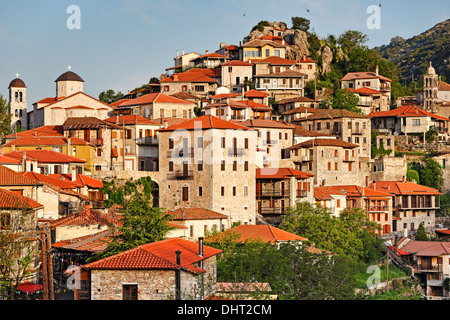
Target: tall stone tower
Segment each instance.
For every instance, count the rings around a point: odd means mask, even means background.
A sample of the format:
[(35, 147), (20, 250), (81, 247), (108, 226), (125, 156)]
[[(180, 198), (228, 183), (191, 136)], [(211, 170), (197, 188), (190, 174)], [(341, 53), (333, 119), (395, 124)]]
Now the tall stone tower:
[(70, 71), (71, 67), (69, 65), (68, 69), (70, 70), (61, 75), (55, 80), (56, 84), (56, 98), (62, 97), (66, 97), (78, 92), (83, 92), (83, 86), (84, 80), (74, 72)]
[(433, 113), (437, 113), (437, 96), (439, 83), (438, 80), (438, 76), (435, 71), (430, 62), (430, 66), (429, 66), (425, 75), (424, 76), (423, 102), (423, 110)]
[(20, 128), (27, 129), (27, 113), (26, 90), (26, 86), (23, 80), (19, 79), (19, 74), (16, 74), (16, 78), (11, 81), (8, 88), (9, 90), (9, 97), (10, 107), (8, 111), (12, 116), (11, 119), (11, 128), (16, 128), (16, 130)]

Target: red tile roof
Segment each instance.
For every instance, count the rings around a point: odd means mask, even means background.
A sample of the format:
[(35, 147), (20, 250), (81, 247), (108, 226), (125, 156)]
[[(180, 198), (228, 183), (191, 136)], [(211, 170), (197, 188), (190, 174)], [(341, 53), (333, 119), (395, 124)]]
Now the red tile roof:
[(269, 96), (269, 94), (265, 92), (259, 90), (253, 89), (252, 89), (245, 92), (244, 91), (244, 96), (248, 98), (264, 98), (268, 96)]
[(266, 63), (274, 65), (294, 65), (296, 61), (283, 58), (281, 57), (271, 56), (269, 57), (264, 59), (258, 60), (253, 63), (257, 64), (262, 63)]
[(356, 144), (349, 143), (345, 141), (339, 139), (323, 138), (318, 138), (316, 139), (312, 139), (295, 145), (290, 148), (293, 150), (301, 148), (307, 148), (315, 146), (333, 146), (347, 148), (355, 148), (359, 146)]
[(241, 47), (261, 47), (265, 45), (269, 45), (273, 47), (280, 48), (286, 48), (287, 46), (275, 41), (269, 40), (258, 39), (254, 39), (241, 45)]
[(349, 88), (346, 89), (348, 92), (355, 93), (359, 95), (363, 95), (368, 96), (374, 94), (383, 94), (383, 92), (375, 90), (370, 88), (365, 87), (361, 87), (357, 89)]
[(164, 103), (187, 104), (191, 104), (193, 103), (185, 100), (179, 99), (175, 97), (161, 93), (151, 93), (139, 97), (137, 98), (126, 101), (118, 106), (119, 107), (133, 106), (138, 105), (142, 105), (156, 103)]
[[(207, 259), (222, 252), (223, 251), (212, 247), (203, 245), (203, 257), (199, 257), (199, 244), (195, 242), (179, 238), (171, 238), (164, 240), (155, 242), (139, 246), (133, 249), (97, 261), (81, 267), (86, 270), (135, 270), (176, 270), (180, 269), (186, 271), (196, 274), (206, 271), (195, 265), (202, 260)], [(181, 251), (180, 260), (180, 264), (176, 264), (176, 251)]]
[(450, 91), (450, 84), (447, 83), (443, 81), (439, 81), (438, 90), (441, 91)]
[(329, 200), (333, 199), (332, 195), (344, 195), (346, 194), (329, 186), (321, 186), (319, 187), (314, 187), (314, 195), (315, 199), (322, 201), (325, 200)]
[(222, 219), (227, 219), (228, 216), (214, 211), (202, 208), (195, 207), (193, 208), (180, 208), (173, 210), (168, 211), (169, 214), (172, 215), (174, 220), (199, 220)]
[[(58, 146), (67, 145), (69, 138), (61, 136), (39, 136), (35, 137), (29, 136), (30, 137), (24, 136), (13, 140), (5, 144), (5, 146)], [(75, 137), (71, 137), (71, 145), (89, 145), (89, 143), (81, 139)]]
[(430, 117), (446, 121), (450, 121), (450, 119), (437, 115), (421, 109), (413, 105), (408, 105), (387, 111), (373, 112), (367, 115), (372, 118), (381, 117)]
[(181, 129), (186, 130), (203, 129), (201, 130), (210, 129), (229, 129), (246, 130), (250, 130), (247, 127), (221, 119), (217, 117), (210, 115), (205, 115), (197, 118), (191, 119), (181, 123), (173, 125), (165, 129), (161, 129), (158, 131), (172, 131)]
[(76, 174), (76, 180), (72, 182), (72, 174), (49, 174), (50, 177), (70, 182), (78, 187), (81, 187), (88, 186), (89, 188), (100, 189), (104, 186), (102, 180), (96, 179), (83, 174)]
[(386, 77), (379, 75), (378, 75), (374, 72), (349, 72), (340, 80), (343, 81), (348, 81), (355, 80), (370, 79), (379, 78), (380, 80), (387, 81), (391, 82), (392, 80)]
[(295, 177), (304, 179), (309, 178), (314, 176), (314, 175), (290, 168), (257, 168), (256, 171), (256, 179), (283, 179), (289, 177)]
[(22, 161), (18, 159), (12, 158), (2, 155), (0, 155), (0, 163), (3, 164), (18, 164), (22, 163)]
[(61, 101), (68, 99), (76, 95), (83, 95), (96, 101), (100, 103), (105, 105), (108, 109), (113, 108), (107, 104), (85, 93), (81, 91), (79, 91), (71, 95), (63, 97), (55, 98), (54, 101), (43, 107), (46, 108)]
[(347, 195), (347, 196), (358, 197), (362, 196), (367, 197), (386, 197), (390, 198), (393, 196), (390, 194), (379, 190), (375, 190), (369, 187), (363, 187), (355, 185), (339, 185), (337, 186), (329, 186), (329, 189), (333, 190), (340, 193)]
[(333, 135), (320, 132), (316, 131), (312, 131), (304, 129), (299, 126), (295, 126), (294, 133), (295, 136), (306, 137), (332, 137), (336, 138)]
[[(125, 123), (126, 124), (142, 124), (159, 125), (159, 124), (155, 122), (143, 117), (139, 115), (119, 115), (117, 119), (117, 124), (121, 125), (121, 124)], [(104, 120), (105, 121), (107, 122), (116, 124), (116, 117), (114, 116)]]
[(75, 189), (78, 187), (76, 185), (68, 181), (59, 179), (46, 175), (34, 172), (22, 172), (23, 176), (27, 177), (36, 181), (49, 183), (50, 184), (55, 186), (61, 189), (68, 189), (73, 190), (71, 189)]
[(33, 149), (29, 149), (31, 150), (26, 150), (12, 151), (5, 154), (6, 156), (20, 160), (22, 160), (24, 155), (25, 155), (27, 159), (36, 161), (40, 163), (85, 163), (86, 160), (67, 155), (62, 153), (51, 150)]
[(34, 209), (38, 209), (43, 208), (43, 205), (31, 199), (15, 193), (11, 191), (4, 189), (0, 188), (0, 209), (25, 209), (29, 208)]
[(272, 128), (285, 129), (289, 129), (294, 130), (295, 126), (284, 122), (267, 119), (247, 119), (249, 120), (239, 121), (232, 121), (234, 122), (250, 128)]
[(36, 181), (26, 177), (2, 165), (0, 165), (0, 186), (15, 186), (24, 185), (29, 186), (42, 185)]
[(270, 225), (239, 225), (239, 226), (229, 229), (218, 234), (219, 235), (211, 236), (205, 240), (213, 242), (215, 241), (219, 241), (231, 235), (236, 235), (236, 239), (234, 236), (232, 240), (236, 242), (255, 241), (262, 241), (267, 243), (271, 243), (287, 241), (303, 241), (308, 239), (288, 232)]
[(442, 194), (439, 190), (418, 184), (412, 182), (406, 181), (374, 181), (369, 184), (369, 188), (370, 187), (376, 190), (398, 195), (411, 195), (415, 194), (426, 195), (438, 195)]
[(160, 83), (165, 84), (163, 83), (178, 82), (187, 82), (208, 83), (217, 83), (217, 81), (210, 77), (218, 76), (211, 70), (201, 70), (197, 68), (194, 68), (187, 71), (181, 73), (177, 73), (169, 77), (160, 80)]
[[(18, 132), (14, 135), (17, 137), (26, 137), (47, 136), (47, 137), (54, 136), (63, 136), (63, 126), (61, 125), (45, 125), (47, 126), (42, 126), (37, 128), (24, 131), (20, 132)], [(5, 136), (5, 138), (12, 138), (12, 134)]]
[(78, 226), (99, 225), (108, 226), (113, 225), (118, 227), (122, 225), (120, 215), (115, 215), (95, 210), (90, 209), (90, 214), (88, 215), (83, 211), (60, 218), (49, 222), (51, 229), (53, 229), (64, 226)]
[(221, 64), (221, 66), (249, 66), (249, 67), (253, 66), (253, 64), (249, 62), (238, 60), (232, 60)]
[(107, 230), (94, 234), (76, 238), (67, 240), (63, 240), (52, 244), (52, 248), (59, 248), (67, 250), (71, 250), (87, 252), (99, 252), (104, 251), (107, 247), (110, 240), (110, 236), (111, 232), (110, 230)]

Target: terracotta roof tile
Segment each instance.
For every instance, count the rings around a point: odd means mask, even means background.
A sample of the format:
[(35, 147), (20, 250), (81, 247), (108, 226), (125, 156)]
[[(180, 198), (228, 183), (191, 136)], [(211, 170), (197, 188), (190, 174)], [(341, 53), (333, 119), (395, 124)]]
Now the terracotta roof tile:
[(210, 210), (202, 208), (195, 207), (193, 208), (180, 208), (173, 210), (168, 211), (169, 214), (172, 215), (174, 220), (204, 220), (209, 219), (227, 219), (227, 216), (223, 214)]
[[(198, 250), (199, 244), (195, 242), (179, 238), (172, 238), (164, 240), (155, 242), (139, 246), (135, 248), (110, 257), (105, 258), (89, 264), (82, 266), (83, 269), (88, 270), (145, 270), (161, 269), (164, 270), (176, 270), (181, 269), (196, 274), (204, 272), (204, 270), (195, 265), (200, 261), (223, 252), (222, 250), (216, 249), (209, 246), (203, 246), (203, 258), (198, 255)], [(181, 251), (180, 263), (178, 266), (175, 251)]]
[(296, 61), (283, 58), (281, 57), (271, 56), (269, 57), (264, 59), (258, 60), (253, 63), (257, 64), (262, 63), (267, 63), (273, 65), (294, 65)]
[(318, 138), (316, 139), (312, 139), (295, 145), (290, 148), (293, 150), (301, 148), (307, 148), (315, 146), (333, 146), (347, 148), (355, 148), (359, 146), (356, 144), (352, 144), (345, 141), (339, 139), (323, 138)]
[(229, 129), (246, 130), (250, 130), (247, 127), (227, 121), (211, 115), (205, 115), (197, 118), (191, 119), (181, 123), (173, 125), (165, 129), (161, 129), (158, 131), (172, 131), (180, 129), (189, 130), (200, 129), (204, 130), (205, 129)]
[(16, 159), (23, 159), (24, 154), (27, 159), (33, 160), (42, 163), (86, 163), (86, 160), (67, 155), (62, 153), (51, 150), (35, 149), (26, 150), (12, 151), (4, 155)]
[(271, 243), (287, 241), (303, 241), (308, 239), (269, 225), (239, 225), (239, 226), (229, 229), (214, 236), (207, 238), (206, 240), (211, 242), (218, 241), (229, 235), (235, 235), (238, 237), (232, 240), (236, 242), (255, 241), (262, 241), (267, 243)]
[[(36, 137), (30, 136), (23, 136), (8, 142), (4, 146), (58, 146), (67, 145), (69, 138), (62, 136), (58, 136), (37, 136)], [(71, 145), (89, 145), (89, 143), (81, 139), (74, 137), (71, 138)]]
[(28, 208), (35, 209), (43, 208), (43, 205), (31, 199), (15, 193), (11, 191), (4, 189), (0, 188), (0, 209), (24, 209)]
[(368, 115), (370, 118), (385, 117), (430, 117), (446, 121), (450, 121), (450, 119), (434, 114), (419, 108), (413, 105), (408, 105), (387, 111), (381, 112), (373, 112)]
[[(117, 124), (120, 125), (124, 123), (127, 124), (142, 124), (159, 125), (159, 124), (153, 121), (143, 117), (139, 115), (119, 115), (117, 119)], [(116, 124), (116, 117), (114, 116), (104, 120), (105, 122), (112, 123)]]
[(0, 186), (14, 186), (25, 185), (29, 186), (40, 185), (37, 181), (33, 180), (22, 175), (2, 165), (0, 165)]
[(359, 80), (364, 79), (370, 79), (379, 78), (380, 80), (387, 81), (391, 82), (392, 80), (386, 77), (379, 75), (378, 75), (374, 72), (349, 72), (340, 80), (343, 81), (349, 81), (357, 79)]
[(304, 179), (309, 178), (314, 176), (314, 175), (290, 168), (257, 168), (256, 171), (256, 179), (283, 179), (289, 177), (296, 177)]
[(126, 101), (118, 106), (118, 107), (122, 107), (140, 105), (156, 103), (166, 103), (187, 104), (191, 104), (193, 103), (185, 100), (184, 100), (168, 95), (166, 95), (162, 93), (149, 93), (151, 94), (144, 95), (137, 98)]
[(374, 181), (368, 185), (376, 190), (398, 195), (405, 194), (405, 195), (412, 194), (416, 194), (427, 195), (425, 194), (434, 195), (438, 195), (442, 194), (436, 189), (425, 186), (411, 182), (407, 181)]

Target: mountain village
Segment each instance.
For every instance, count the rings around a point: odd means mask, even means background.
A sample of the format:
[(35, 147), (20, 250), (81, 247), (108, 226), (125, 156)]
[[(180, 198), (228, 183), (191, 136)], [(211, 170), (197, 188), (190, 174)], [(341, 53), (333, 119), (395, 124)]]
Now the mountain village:
[[(139, 89), (127, 92), (122, 99), (109, 103), (84, 93), (84, 84), (89, 82), (89, 75), (79, 74), (72, 67), (55, 73), (55, 95), (35, 101), (27, 100), (27, 79), (13, 76), (8, 86), (12, 133), (5, 136), (0, 151), (0, 230), (23, 236), (36, 245), (36, 251), (21, 272), (20, 282), (9, 292), (3, 291), (2, 297), (40, 294), (43, 300), (54, 300), (57, 294), (70, 291), (74, 300), (144, 300), (228, 298), (254, 290), (249, 282), (233, 283), (217, 281), (217, 262), (223, 250), (205, 243), (208, 239), (234, 231), (240, 235), (238, 241), (257, 239), (276, 245), (289, 242), (307, 243), (307, 236), (283, 230), (280, 226), (291, 209), (304, 202), (315, 208), (326, 208), (335, 218), (344, 210), (362, 208), (367, 219), (379, 226), (373, 236), (383, 239), (387, 256), (393, 264), (408, 268), (419, 283), (424, 297), (445, 299), (449, 297), (450, 260), (449, 227), (441, 212), (440, 196), (450, 191), (450, 135), (450, 85), (440, 79), (431, 62), (423, 76), (424, 87), (414, 96), (392, 97), (392, 80), (381, 73), (378, 64), (373, 69), (347, 73), (340, 81), (340, 89), (356, 97), (358, 112), (336, 108), (326, 103), (333, 92), (316, 88), (311, 97), (306, 97), (306, 87), (315, 83), (319, 74), (319, 63), (306, 54), (293, 54), (283, 28), (265, 27), (265, 35), (234, 44), (219, 43), (217, 48), (195, 52), (176, 51), (173, 65), (163, 66), (160, 78)], [(104, 186), (122, 187), (131, 181), (151, 183), (151, 205), (170, 217), (167, 223), (171, 227), (162, 240), (144, 244), (105, 258), (91, 262), (86, 258), (106, 249), (114, 231), (124, 226), (122, 205), (116, 204)], [(409, 164), (421, 162), (419, 152), (430, 149), (443, 174), (442, 188), (434, 188), (421, 184), (409, 175)], [(257, 290), (269, 292), (269, 299), (277, 299), (267, 282), (257, 282)], [(424, 229), (432, 241), (416, 240), (418, 229)], [(318, 245), (310, 244), (309, 250), (322, 252)], [(30, 214), (26, 220), (20, 219), (25, 209)], [(204, 290), (204, 282), (208, 282), (210, 290)], [(435, 134), (429, 142), (429, 131)]]

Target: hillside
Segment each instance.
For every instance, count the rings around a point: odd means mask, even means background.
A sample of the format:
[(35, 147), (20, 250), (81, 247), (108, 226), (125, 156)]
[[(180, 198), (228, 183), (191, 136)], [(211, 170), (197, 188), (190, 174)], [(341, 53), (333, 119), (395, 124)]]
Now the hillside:
[(432, 28), (420, 34), (409, 39), (404, 39), (398, 36), (391, 39), (390, 44), (374, 48), (377, 51), (386, 59), (393, 62), (398, 68), (400, 81), (402, 85), (408, 85), (412, 79), (412, 71), (414, 76), (414, 80), (421, 84), (423, 79), (422, 76), (425, 72), (431, 60), (433, 66), (438, 74), (445, 77), (448, 81), (450, 77), (450, 18), (436, 25)]

